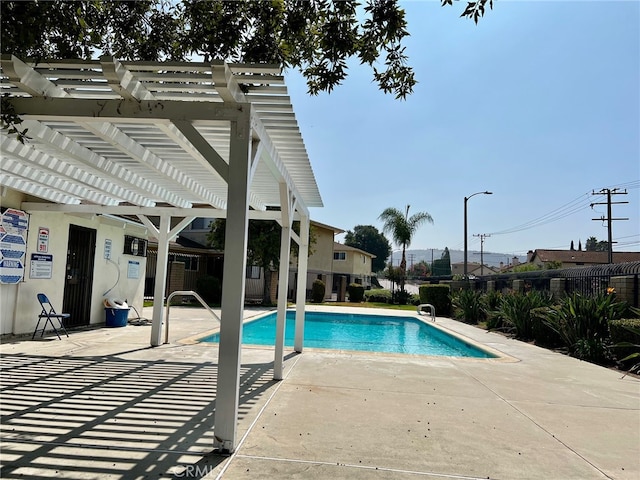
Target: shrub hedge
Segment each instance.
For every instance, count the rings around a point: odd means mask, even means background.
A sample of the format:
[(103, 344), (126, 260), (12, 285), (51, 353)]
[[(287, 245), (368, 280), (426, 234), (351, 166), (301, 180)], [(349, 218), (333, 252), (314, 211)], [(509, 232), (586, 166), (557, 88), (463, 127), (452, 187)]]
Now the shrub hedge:
[(361, 303), (364, 298), (364, 286), (356, 283), (352, 283), (348, 285), (347, 289), (349, 297), (349, 301), (352, 303)]
[[(632, 354), (640, 351), (640, 334), (635, 332), (640, 331), (640, 318), (629, 318), (625, 319), (613, 320), (609, 322), (610, 334), (613, 346), (612, 347), (613, 354), (618, 361)], [(635, 347), (631, 346), (619, 347), (614, 346), (623, 342), (626, 342), (637, 346)], [(630, 330), (628, 328), (635, 329), (635, 331)]]
[(436, 311), (436, 314), (440, 316), (450, 316), (451, 312), (451, 306), (450, 289), (448, 285), (433, 284), (428, 284), (419, 286), (419, 293), (420, 303), (429, 304), (433, 305)]
[(312, 285), (311, 297), (312, 303), (322, 303), (324, 299), (325, 295), (326, 287), (324, 282), (319, 279), (315, 279)]
[(391, 303), (392, 299), (392, 295), (390, 290), (384, 289), (372, 289), (365, 292), (364, 297), (365, 295), (365, 301), (369, 302), (382, 303)]
[(209, 276), (203, 276), (197, 279), (196, 284), (196, 292), (208, 304), (221, 304), (222, 285), (219, 279), (216, 277), (208, 275)]

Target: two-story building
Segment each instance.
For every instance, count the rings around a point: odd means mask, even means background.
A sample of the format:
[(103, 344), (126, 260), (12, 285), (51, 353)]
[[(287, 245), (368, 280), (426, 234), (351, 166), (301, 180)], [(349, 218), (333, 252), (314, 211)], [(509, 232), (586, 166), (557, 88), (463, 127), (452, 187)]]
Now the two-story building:
[[(340, 282), (361, 284), (367, 288), (371, 287), (372, 260), (376, 256), (367, 252), (335, 242), (335, 235), (345, 233), (342, 229), (311, 220), (310, 236), (312, 240), (307, 265), (307, 298), (310, 298), (311, 286), (316, 279), (322, 280), (326, 286), (325, 299), (330, 300), (338, 291)], [(200, 249), (200, 259), (195, 259), (196, 250), (174, 245), (170, 257), (170, 262), (186, 262), (184, 268), (177, 264), (170, 272), (185, 271), (182, 277), (173, 273), (167, 284), (170, 291), (195, 288), (194, 266), (198, 266), (200, 273), (206, 271), (214, 276), (221, 272), (221, 267), (213, 269), (211, 265), (217, 265), (223, 261), (224, 252), (212, 251), (204, 246), (212, 219), (197, 219), (180, 234), (179, 242), (184, 244), (185, 240), (192, 247), (196, 247), (198, 242), (203, 242)], [(265, 276), (261, 268), (247, 264), (246, 273), (246, 281), (245, 300), (250, 302), (262, 300)], [(297, 285), (298, 263), (296, 256), (292, 253), (289, 270), (290, 274), (288, 298), (294, 299), (296, 295), (295, 286)], [(277, 275), (272, 275), (270, 289), (272, 302), (275, 302), (277, 290)], [(180, 288), (180, 278), (191, 281)], [(150, 244), (151, 259), (153, 258), (155, 245)]]
[(346, 277), (346, 285), (353, 283), (357, 283), (362, 285), (366, 288), (371, 288), (372, 260), (376, 256), (359, 249), (335, 242), (333, 245), (333, 260), (332, 264), (333, 276), (332, 291), (337, 292), (339, 287), (339, 281), (340, 277)]
[[(310, 253), (307, 262), (307, 297), (310, 298), (311, 286), (316, 279), (322, 280), (326, 286), (325, 298), (330, 300), (334, 281), (334, 239), (337, 234), (344, 233), (344, 230), (312, 220), (310, 230), (311, 245), (309, 249)], [(215, 219), (198, 218), (180, 233), (179, 242), (188, 241), (192, 247), (200, 244), (200, 251), (203, 259), (207, 257), (215, 256), (212, 250), (206, 248), (207, 236), (210, 230), (210, 223)], [(247, 265), (246, 276), (245, 300), (250, 302), (262, 300), (265, 277), (264, 273), (260, 267), (252, 265)], [(289, 269), (290, 273), (288, 298), (295, 299), (295, 290), (298, 271), (298, 261), (296, 255), (292, 254)], [(277, 290), (277, 275), (272, 275), (270, 289), (272, 302), (275, 302)], [(183, 261), (184, 257), (180, 248), (176, 246), (175, 257), (177, 261)], [(221, 268), (213, 270), (209, 269), (209, 274), (217, 275), (221, 272)], [(221, 263), (224, 252), (217, 252), (220, 256)], [(361, 278), (359, 266), (356, 277)], [(154, 245), (150, 247), (153, 255)], [(371, 273), (369, 269), (368, 278), (370, 279)], [(181, 289), (176, 286), (174, 290)]]

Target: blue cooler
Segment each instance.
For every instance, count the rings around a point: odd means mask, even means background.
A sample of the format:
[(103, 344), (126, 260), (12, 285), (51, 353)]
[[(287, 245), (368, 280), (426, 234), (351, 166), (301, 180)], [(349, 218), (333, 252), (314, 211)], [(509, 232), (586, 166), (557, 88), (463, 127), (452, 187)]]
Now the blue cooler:
[(128, 321), (128, 317), (130, 309), (126, 302), (122, 302), (117, 300), (105, 300), (105, 320), (106, 327), (123, 327), (127, 325)]

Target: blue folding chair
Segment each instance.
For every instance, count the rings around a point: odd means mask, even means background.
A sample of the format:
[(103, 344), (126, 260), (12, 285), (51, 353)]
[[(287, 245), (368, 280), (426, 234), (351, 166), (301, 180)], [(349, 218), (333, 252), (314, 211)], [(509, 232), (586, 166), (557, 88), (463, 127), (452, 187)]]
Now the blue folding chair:
[(42, 310), (38, 317), (38, 321), (32, 337), (34, 339), (38, 331), (40, 322), (44, 319), (44, 323), (40, 337), (43, 337), (47, 327), (47, 324), (50, 324), (53, 330), (61, 341), (61, 337), (54, 323), (54, 319), (58, 322), (60, 330), (62, 330), (68, 338), (69, 336), (63, 323), (64, 319), (70, 318), (70, 314), (66, 313), (56, 313), (47, 296), (43, 293), (38, 293), (37, 296), (39, 302), (42, 308)]

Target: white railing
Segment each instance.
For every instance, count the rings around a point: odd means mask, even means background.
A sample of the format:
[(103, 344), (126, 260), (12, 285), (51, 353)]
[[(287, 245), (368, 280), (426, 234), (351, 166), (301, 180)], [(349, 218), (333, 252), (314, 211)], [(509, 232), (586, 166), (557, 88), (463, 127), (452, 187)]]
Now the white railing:
[(167, 297), (166, 304), (165, 327), (165, 337), (164, 344), (170, 343), (168, 342), (169, 335), (169, 315), (171, 303), (172, 298), (177, 295), (188, 296), (192, 296), (198, 300), (215, 318), (220, 323), (221, 321), (219, 317), (196, 292), (192, 291), (174, 291)]

